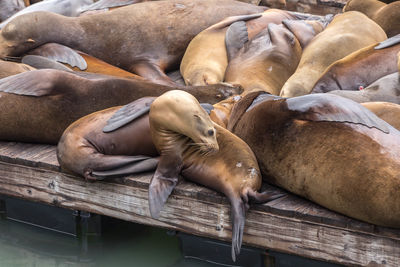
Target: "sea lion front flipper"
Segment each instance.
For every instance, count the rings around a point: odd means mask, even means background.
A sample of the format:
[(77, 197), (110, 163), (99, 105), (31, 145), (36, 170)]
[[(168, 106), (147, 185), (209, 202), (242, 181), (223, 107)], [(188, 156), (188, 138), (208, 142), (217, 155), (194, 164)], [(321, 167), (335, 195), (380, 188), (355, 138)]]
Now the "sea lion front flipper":
[(242, 200), (238, 195), (237, 197), (235, 197), (230, 199), (231, 205), (231, 210), (232, 232), (232, 244), (231, 253), (232, 259), (235, 263), (237, 255), (239, 255), (242, 243), (243, 234), (245, 222), (245, 218), (246, 208)]
[(373, 48), (377, 50), (387, 48), (389, 47), (397, 44), (400, 43), (400, 34), (395, 35), (381, 42), (376, 46)]
[(55, 61), (42, 56), (32, 55), (27, 55), (22, 58), (21, 62), (25, 64), (29, 65), (37, 69), (56, 69), (64, 71), (70, 71), (72, 70), (62, 64)]
[(243, 21), (239, 21), (234, 23), (230, 26), (229, 27), (226, 32), (225, 41), (226, 48), (227, 50), (228, 62), (232, 60), (237, 54), (239, 51), (249, 39), (248, 38), (248, 33), (246, 23)]
[(159, 216), (161, 210), (172, 191), (178, 183), (179, 179), (179, 174), (181, 170), (183, 164), (181, 156), (175, 155), (171, 155), (165, 156), (161, 155), (159, 163), (157, 169), (154, 174), (151, 180), (149, 187), (149, 206), (151, 217), (157, 219)]
[(80, 8), (80, 13), (84, 13), (84, 12), (96, 10), (100, 10), (117, 7), (120, 7), (136, 3), (141, 2), (143, 2), (143, 0), (100, 0), (88, 6), (86, 6), (81, 9)]
[(77, 67), (82, 71), (87, 69), (87, 63), (85, 59), (74, 50), (66, 46), (60, 44), (54, 43), (48, 43), (34, 49), (29, 52), (30, 55), (36, 55), (45, 57), (55, 61), (67, 64), (73, 67)]
[(112, 117), (108, 120), (106, 126), (103, 128), (103, 132), (107, 133), (118, 129), (127, 124), (131, 122), (137, 118), (149, 112), (150, 106), (157, 97), (143, 97), (128, 104), (124, 106), (114, 113)]
[(258, 18), (262, 16), (262, 12), (257, 14), (244, 15), (232, 16), (228, 17), (210, 27), (207, 30), (221, 29), (231, 25), (232, 24), (239, 21), (247, 21), (249, 20)]
[(286, 99), (287, 108), (294, 113), (294, 118), (302, 120), (317, 121), (325, 121), (349, 123), (363, 125), (369, 128), (375, 128), (385, 133), (389, 133), (390, 125), (379, 118), (372, 112), (358, 103), (346, 98), (337, 95), (320, 93), (322, 94), (315, 94), (296, 97)]
[(129, 71), (142, 77), (154, 83), (170, 86), (177, 86), (177, 84), (170, 79), (163, 71), (160, 67), (160, 66), (151, 62), (145, 61), (141, 61), (136, 63), (129, 68)]

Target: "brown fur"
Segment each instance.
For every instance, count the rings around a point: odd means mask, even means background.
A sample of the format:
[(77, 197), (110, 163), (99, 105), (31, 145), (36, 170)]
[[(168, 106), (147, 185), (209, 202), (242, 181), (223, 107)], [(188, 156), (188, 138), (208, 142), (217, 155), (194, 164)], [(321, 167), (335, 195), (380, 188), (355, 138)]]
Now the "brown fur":
[(362, 105), (372, 111), (376, 115), (391, 125), (398, 130), (400, 130), (400, 105), (398, 104), (386, 102), (367, 102), (365, 103), (361, 103)]

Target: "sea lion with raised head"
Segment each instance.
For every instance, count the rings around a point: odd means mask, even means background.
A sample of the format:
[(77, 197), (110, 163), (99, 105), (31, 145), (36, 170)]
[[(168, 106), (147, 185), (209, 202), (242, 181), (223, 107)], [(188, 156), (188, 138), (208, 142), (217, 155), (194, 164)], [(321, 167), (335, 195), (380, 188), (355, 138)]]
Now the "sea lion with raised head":
[(367, 108), (380, 118), (385, 121), (398, 130), (400, 130), (400, 105), (398, 104), (387, 102), (365, 102), (367, 103), (362, 103), (360, 104)]
[[(262, 12), (265, 8), (230, 0), (204, 0), (200, 1), (184, 0), (173, 0), (169, 1), (149, 1), (119, 8), (110, 12), (72, 18), (44, 12), (29, 13), (14, 19), (0, 33), (0, 57), (11, 56), (17, 56), (45, 43), (54, 42), (62, 44), (91, 55), (104, 61), (148, 79), (169, 85), (175, 85), (163, 71), (175, 70), (178, 66), (185, 50), (191, 39), (204, 29), (228, 16), (243, 15)], [(27, 23), (35, 20), (35, 23)]]
[(180, 172), (187, 179), (214, 189), (225, 194), (232, 204), (232, 257), (234, 261), (240, 250), (245, 220), (245, 212), (249, 206), (249, 199), (262, 202), (274, 199), (279, 196), (256, 192), (261, 186), (261, 177), (254, 154), (244, 142), (228, 131), (213, 123), (205, 111), (193, 96), (182, 91), (170, 91), (157, 98), (142, 98), (123, 107), (112, 108), (85, 116), (74, 123), (65, 131), (57, 147), (57, 156), (62, 168), (84, 176), (91, 180), (96, 180), (150, 170), (157, 168), (149, 185), (149, 204), (151, 217), (157, 218), (165, 202), (177, 183)]
[(380, 25), (386, 33), (389, 38), (395, 35), (400, 33), (400, 2), (394, 1), (393, 3), (387, 4), (381, 1), (373, 0), (349, 0), (346, 4), (343, 9), (344, 12), (353, 11), (358, 11), (363, 13)]
[(298, 66), (295, 72), (286, 82), (283, 86), (281, 92), (281, 96), (286, 97), (290, 97), (302, 95), (310, 93), (314, 85), (329, 65), (353, 52), (358, 50), (366, 46), (382, 41), (386, 39), (386, 35), (382, 29), (373, 21), (363, 14), (359, 12), (352, 11), (341, 14), (335, 16), (331, 23), (327, 26), (325, 30), (318, 34), (308, 45), (304, 50)]
[[(133, 79), (127, 79), (96, 74), (68, 72), (57, 70), (46, 70), (31, 71), (5, 78), (0, 80), (0, 136), (0, 140), (47, 143), (52, 144), (57, 143), (64, 130), (75, 120), (93, 112), (117, 105), (123, 105), (145, 96), (157, 96), (176, 88)], [(240, 88), (224, 85), (212, 85), (200, 87), (182, 87), (182, 90), (189, 92), (203, 102), (215, 103), (230, 96), (241, 92)]]
[(341, 59), (336, 61), (329, 66), (314, 85), (311, 93), (322, 93), (337, 90), (352, 90), (357, 91), (361, 88), (364, 89), (377, 80), (385, 76), (398, 71), (397, 56), (400, 50), (400, 43), (383, 49), (376, 49), (377, 44), (371, 45), (356, 51)]
[(0, 0), (0, 22), (4, 21), (11, 16), (21, 10), (25, 8), (25, 5), (23, 0)]
[(228, 128), (249, 145), (257, 157), (263, 177), (267, 182), (275, 184), (332, 210), (363, 221), (388, 227), (400, 227), (400, 132), (359, 104), (348, 99), (329, 94), (314, 94), (286, 99), (265, 94), (255, 93), (246, 95), (233, 109)]
[(327, 93), (338, 95), (347, 98), (351, 99), (356, 102), (360, 103), (367, 102), (374, 102), (378, 101), (389, 102), (393, 103), (400, 104), (400, 86), (399, 73), (397, 72), (383, 77), (371, 84), (367, 87), (357, 91), (337, 90), (331, 91)]
[[(316, 22), (320, 26), (315, 28), (303, 21), (289, 20), (283, 20), (283, 24), (277, 25), (273, 23), (269, 23), (267, 28), (262, 31), (250, 41), (242, 43), (242, 47), (232, 56), (225, 73), (225, 82), (232, 84), (237, 84), (241, 85), (246, 93), (253, 91), (264, 91), (278, 96), (283, 85), (296, 69), (302, 54), (302, 50), (314, 36), (324, 29), (322, 23)], [(237, 23), (231, 25), (228, 31), (238, 36), (242, 31), (247, 33), (247, 28), (243, 22), (243, 28), (238, 21)], [(239, 44), (230, 44), (227, 37), (227, 47)]]

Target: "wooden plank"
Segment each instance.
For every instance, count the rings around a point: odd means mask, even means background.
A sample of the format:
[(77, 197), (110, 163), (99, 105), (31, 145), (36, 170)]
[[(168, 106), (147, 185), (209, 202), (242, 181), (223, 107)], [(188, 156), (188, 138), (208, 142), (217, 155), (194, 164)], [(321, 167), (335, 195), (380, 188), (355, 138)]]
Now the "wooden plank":
[[(80, 178), (58, 172), (43, 169), (0, 162), (0, 193), (34, 201), (38, 201), (66, 208), (83, 210), (139, 223), (153, 225), (219, 239), (229, 241), (231, 237), (230, 208), (225, 198), (217, 193), (211, 201), (192, 197), (207, 193), (201, 187), (187, 183), (180, 183), (167, 202), (158, 221), (149, 217), (148, 202), (148, 192), (145, 186), (149, 182), (151, 174), (140, 175), (137, 183), (138, 187), (133, 186), (135, 177), (121, 178), (111, 182), (103, 182), (89, 183)], [(291, 217), (284, 213), (277, 214), (260, 210), (260, 205), (250, 209), (247, 216), (244, 238), (244, 243), (251, 246), (266, 248), (310, 258), (351, 265), (385, 264), (395, 266), (400, 260), (400, 233), (395, 236), (381, 236), (376, 233), (366, 233), (356, 230), (307, 221), (296, 216), (296, 212), (291, 212)], [(275, 208), (286, 205), (282, 198), (279, 203), (272, 204)], [(298, 207), (297, 212), (306, 213), (309, 207), (302, 210)], [(123, 184), (127, 180), (129, 185)]]

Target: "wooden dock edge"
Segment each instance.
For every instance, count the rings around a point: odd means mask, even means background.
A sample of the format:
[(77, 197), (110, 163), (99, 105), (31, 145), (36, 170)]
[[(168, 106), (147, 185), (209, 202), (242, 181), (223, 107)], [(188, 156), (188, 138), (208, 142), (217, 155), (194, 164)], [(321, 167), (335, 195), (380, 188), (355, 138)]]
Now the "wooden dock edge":
[[(164, 207), (159, 220), (154, 220), (149, 216), (148, 203), (148, 190), (142, 186), (136, 186), (105, 182), (89, 183), (80, 178), (56, 171), (4, 162), (0, 162), (0, 194), (22, 198), (27, 200), (36, 201), (70, 209), (81, 210), (143, 224), (151, 225), (181, 231), (192, 234), (224, 240), (229, 242), (231, 238), (230, 207), (226, 201), (209, 201), (196, 199), (189, 194), (185, 194), (174, 192)], [(255, 209), (250, 209), (247, 215), (244, 237), (244, 244), (315, 259), (348, 265), (377, 266), (397, 266), (400, 261), (400, 236), (380, 236), (364, 232), (316, 223), (278, 215)], [(143, 180), (145, 184), (149, 182), (150, 176), (138, 177)]]

